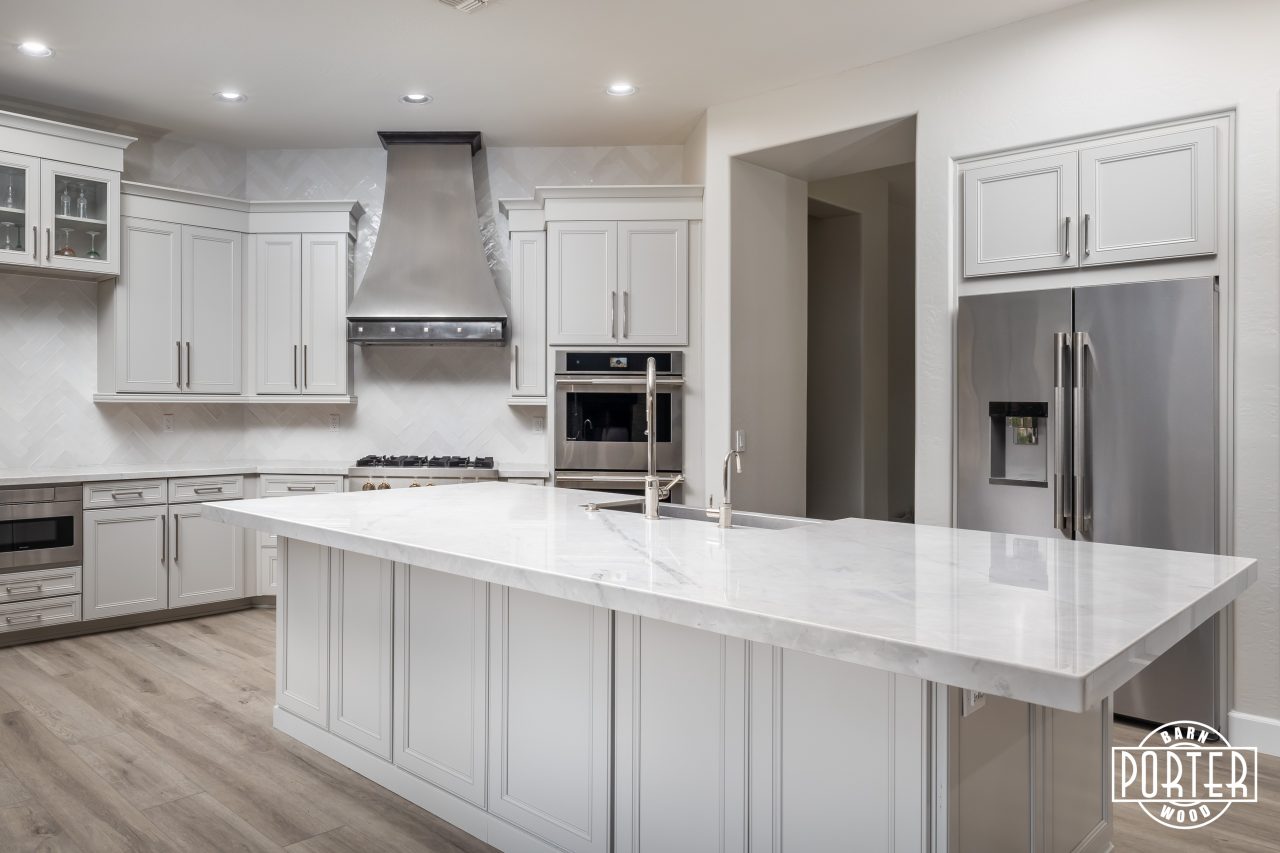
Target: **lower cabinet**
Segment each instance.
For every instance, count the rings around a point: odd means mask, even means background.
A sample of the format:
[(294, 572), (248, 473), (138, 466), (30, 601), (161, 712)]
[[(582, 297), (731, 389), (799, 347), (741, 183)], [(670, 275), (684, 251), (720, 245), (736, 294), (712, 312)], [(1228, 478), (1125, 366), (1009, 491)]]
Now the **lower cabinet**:
[(486, 798), (486, 699), (488, 666), (489, 584), (417, 567), (396, 565), (394, 760), (399, 767), (482, 808)]
[(244, 532), (242, 528), (217, 522), (204, 517), (198, 504), (173, 505), (169, 509), (169, 534), (168, 607), (177, 607), (215, 602), (243, 597), (244, 588)]
[(331, 586), (329, 632), (330, 677), (329, 682), (329, 731), (389, 761), (392, 756), (392, 603), (393, 567), (391, 562), (345, 551), (332, 551), (330, 561)]
[(166, 506), (126, 507), (84, 511), (84, 567), (83, 618), (87, 620), (163, 609), (168, 606), (169, 585), (166, 558), (168, 511)]
[(281, 538), (278, 543), (283, 552), (277, 603), (277, 705), (309, 722), (327, 728), (329, 721), (329, 648), (330, 549), (307, 542)]

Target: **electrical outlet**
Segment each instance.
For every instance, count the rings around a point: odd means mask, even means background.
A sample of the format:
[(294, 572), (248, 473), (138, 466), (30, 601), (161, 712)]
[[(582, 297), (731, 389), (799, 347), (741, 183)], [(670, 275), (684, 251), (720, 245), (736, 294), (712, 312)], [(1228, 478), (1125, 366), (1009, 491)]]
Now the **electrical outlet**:
[(535, 434), (542, 434), (545, 432), (546, 420), (544, 416), (538, 416), (533, 418), (533, 430)]
[(337, 413), (330, 413), (328, 419), (328, 425), (329, 431), (335, 432), (339, 431), (340, 425), (340, 415)]
[(169, 413), (165, 413), (162, 417), (163, 432), (168, 433), (173, 433), (175, 430), (175, 418), (173, 414)]
[(746, 435), (745, 430), (741, 429), (735, 430), (735, 444), (734, 449), (740, 452), (745, 452), (746, 448)]
[(981, 709), (985, 706), (985, 693), (980, 691), (965, 689), (962, 692), (962, 717), (966, 717), (975, 712)]

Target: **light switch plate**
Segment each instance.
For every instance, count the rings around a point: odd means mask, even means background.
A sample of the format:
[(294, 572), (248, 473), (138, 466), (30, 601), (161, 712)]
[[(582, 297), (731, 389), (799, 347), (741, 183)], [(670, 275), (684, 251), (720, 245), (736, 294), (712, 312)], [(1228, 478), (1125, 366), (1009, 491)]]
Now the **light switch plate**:
[(962, 691), (963, 696), (962, 701), (962, 717), (966, 717), (984, 707), (986, 696), (984, 692), (968, 689)]
[(739, 429), (735, 431), (735, 440), (734, 449), (739, 452), (744, 452), (746, 449), (746, 434), (744, 429)]

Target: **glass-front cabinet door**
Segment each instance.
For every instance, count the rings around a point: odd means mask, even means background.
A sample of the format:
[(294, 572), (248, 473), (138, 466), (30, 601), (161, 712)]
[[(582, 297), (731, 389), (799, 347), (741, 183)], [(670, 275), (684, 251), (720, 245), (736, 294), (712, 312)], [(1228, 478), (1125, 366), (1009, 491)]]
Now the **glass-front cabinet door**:
[(119, 176), (116, 172), (44, 160), (41, 164), (41, 217), (42, 231), (41, 262), (44, 267), (99, 273), (105, 277), (119, 273)]
[(21, 265), (36, 266), (40, 264), (38, 231), (40, 220), (38, 211), (40, 196), (39, 188), (40, 172), (38, 158), (0, 152), (0, 263), (8, 265)]

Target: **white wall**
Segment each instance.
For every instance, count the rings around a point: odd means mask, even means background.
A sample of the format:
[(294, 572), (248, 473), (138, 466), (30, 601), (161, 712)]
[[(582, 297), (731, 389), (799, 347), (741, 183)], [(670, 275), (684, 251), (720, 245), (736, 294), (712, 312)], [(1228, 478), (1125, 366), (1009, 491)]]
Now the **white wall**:
[[(735, 234), (742, 236), (733, 245), (734, 286), (731, 310), (708, 312), (708, 316), (732, 316), (732, 424), (747, 433), (743, 475), (734, 476), (733, 503), (739, 509), (804, 516), (806, 500), (807, 296), (807, 185), (802, 181), (740, 160), (732, 165), (732, 201), (730, 209)], [(706, 482), (718, 483), (726, 445), (707, 458), (715, 467)], [(708, 339), (715, 327), (724, 324), (707, 323)]]
[[(1238, 110), (1235, 311), (1236, 402), (1235, 406), (1234, 551), (1262, 559), (1259, 581), (1237, 606), (1235, 707), (1280, 719), (1280, 599), (1277, 564), (1280, 516), (1278, 406), (1280, 351), (1277, 347), (1280, 210), (1277, 182), (1280, 64), (1275, 61), (1275, 33), (1280, 32), (1280, 5), (1258, 0), (1100, 0), (870, 66), (711, 109), (707, 113), (706, 206), (706, 287), (708, 316), (727, 312), (738, 273), (729, 231), (738, 207), (730, 192), (733, 155), (911, 114), (917, 114), (916, 507), (921, 522), (943, 524), (951, 522), (953, 314), (958, 294), (951, 217), (956, 202), (953, 159), (1234, 107)], [(730, 388), (732, 350), (726, 332), (708, 329), (707, 367), (709, 388)], [(708, 401), (708, 459), (715, 459), (728, 446), (730, 404), (724, 400)]]

